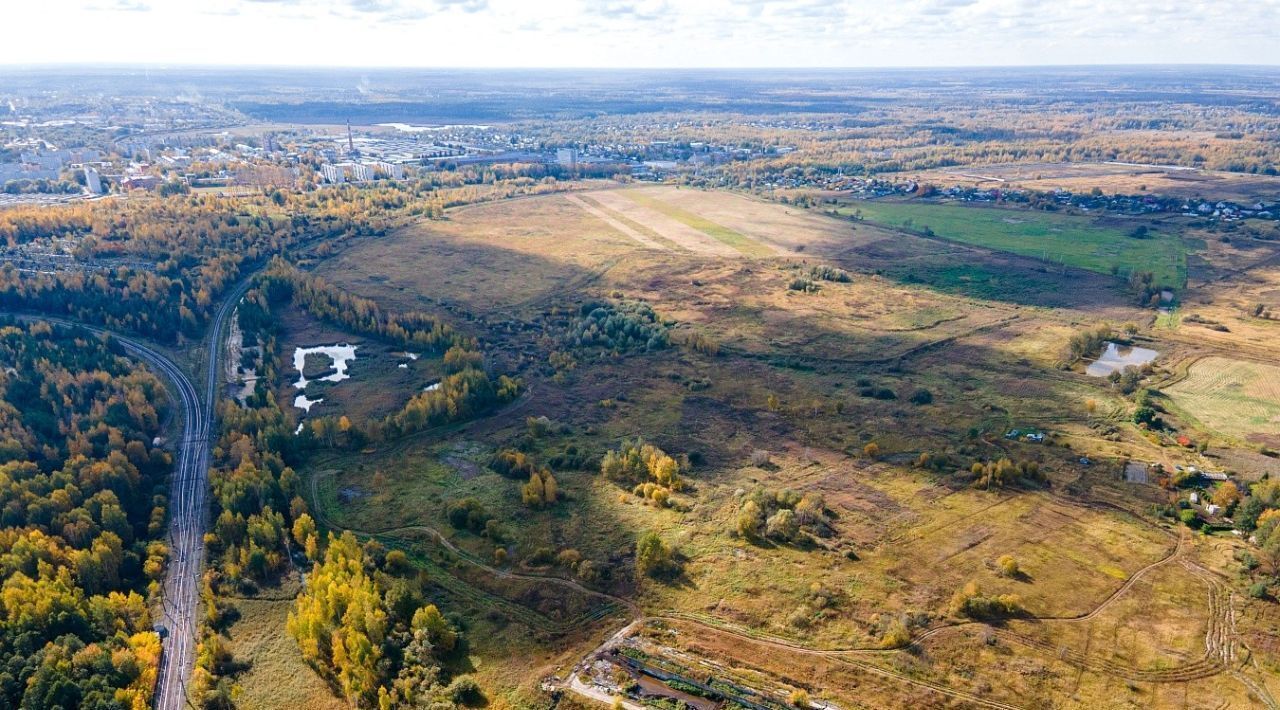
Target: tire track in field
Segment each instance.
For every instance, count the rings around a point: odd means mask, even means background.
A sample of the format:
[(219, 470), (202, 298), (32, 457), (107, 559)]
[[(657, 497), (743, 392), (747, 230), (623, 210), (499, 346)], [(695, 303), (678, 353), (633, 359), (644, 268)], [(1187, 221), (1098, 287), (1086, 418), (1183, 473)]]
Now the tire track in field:
[(601, 207), (588, 203), (586, 199), (578, 195), (568, 194), (565, 199), (600, 220), (604, 222), (615, 230), (625, 235), (645, 247), (652, 249), (666, 251), (671, 250), (668, 246), (662, 244), (637, 230), (608, 213)]
[(676, 219), (637, 202), (618, 191), (601, 191), (590, 196), (604, 207), (647, 227), (680, 247), (699, 254), (735, 258), (744, 258), (744, 254), (737, 249), (707, 234)]

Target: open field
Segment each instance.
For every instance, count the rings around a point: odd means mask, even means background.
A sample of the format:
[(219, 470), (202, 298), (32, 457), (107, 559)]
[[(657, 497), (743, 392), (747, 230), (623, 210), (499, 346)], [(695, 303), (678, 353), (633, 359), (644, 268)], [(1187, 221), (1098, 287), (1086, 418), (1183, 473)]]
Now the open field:
[(1177, 405), (1197, 420), (1220, 435), (1245, 440), (1275, 442), (1280, 436), (1280, 366), (1216, 357), (1207, 357), (1192, 364), (1185, 378), (1165, 390)]
[(367, 239), (344, 251), (340, 258), (323, 261), (315, 272), (329, 280), (361, 292), (404, 311), (461, 308), (473, 312), (501, 312), (532, 303), (549, 294), (591, 279), (595, 274), (610, 267), (618, 257), (634, 251), (639, 245), (564, 196), (549, 196), (544, 198), (487, 203), (452, 211), (448, 221), (424, 221), (382, 237)]
[[(329, 281), (395, 308), (436, 310), (479, 338), (491, 364), (526, 380), (527, 395), (490, 417), (356, 452), (325, 452), (300, 469), (310, 506), (329, 529), (351, 529), (406, 551), (431, 580), (442, 604), (474, 622), (473, 672), (505, 702), (525, 702), (538, 694), (526, 658), (538, 658), (537, 677), (560, 674), (630, 615), (671, 613), (702, 630), (681, 642), (708, 662), (755, 668), (756, 678), (822, 676), (830, 698), (914, 699), (936, 706), (951, 688), (958, 707), (974, 696), (1019, 707), (1026, 698), (1079, 705), (1172, 698), (1164, 673), (1190, 673), (1180, 687), (1190, 700), (1219, 694), (1237, 704), (1249, 691), (1221, 680), (1204, 639), (1216, 620), (1203, 579), (1185, 569), (1173, 527), (1150, 514), (1170, 498), (1156, 487), (1121, 483), (1123, 460), (1201, 461), (1192, 450), (1164, 451), (1128, 422), (1132, 403), (1103, 379), (1060, 367), (1070, 337), (1101, 322), (1148, 324), (1156, 315), (1135, 305), (1104, 259), (1136, 260), (1183, 246), (1177, 233), (1142, 241), (1084, 219), (1026, 214), (1035, 224), (1004, 222), (1005, 211), (908, 205), (902, 209), (936, 210), (983, 237), (949, 242), (723, 193), (665, 187), (604, 190), (485, 204), (349, 246), (315, 269)], [(598, 473), (601, 455), (634, 435), (695, 461), (669, 507), (654, 506)], [(734, 530), (745, 494), (787, 490), (823, 494), (830, 530), (799, 543), (745, 539)], [(568, 340), (586, 303), (645, 303), (674, 342), (653, 351), (583, 347)], [(865, 651), (867, 658), (775, 654), (766, 663), (735, 634), (764, 634), (808, 647), (876, 649), (895, 620), (922, 639), (925, 655)], [(514, 447), (553, 469), (561, 499), (543, 510), (524, 504), (519, 480), (502, 477), (490, 466), (496, 451)], [(949, 610), (952, 596), (971, 582), (989, 595), (1017, 595), (1019, 615), (996, 623), (995, 639)], [(988, 490), (972, 486), (956, 472), (999, 457), (1036, 462), (1046, 482)], [(683, 559), (679, 577), (664, 584), (635, 573), (634, 540), (645, 530), (657, 531)], [(1050, 239), (1083, 269), (1061, 274), (1009, 246), (1023, 238)], [(448, 506), (471, 498), (500, 525), (499, 538), (451, 525)], [(1198, 351), (1182, 326), (1151, 331), (1152, 347), (1179, 364)], [(602, 575), (587, 581), (555, 557), (589, 560)], [(1011, 429), (1046, 431), (1044, 444), (1004, 437)], [(937, 470), (912, 465), (922, 453), (947, 458)], [(1003, 575), (996, 561), (1006, 554), (1018, 560), (1019, 575)], [(714, 353), (676, 344), (694, 336), (715, 344)], [(845, 270), (846, 280), (822, 280), (821, 268)], [(870, 441), (881, 449), (876, 460), (862, 454)], [(1224, 253), (1221, 269), (1245, 259)]]
[(841, 213), (860, 215), (862, 219), (893, 226), (902, 226), (919, 231), (932, 230), (938, 237), (1042, 259), (1046, 261), (1108, 274), (1117, 269), (1123, 274), (1135, 271), (1153, 271), (1157, 283), (1180, 288), (1186, 281), (1185, 250), (1177, 236), (1155, 232), (1142, 239), (1127, 236), (1127, 231), (1134, 227), (1121, 221), (1108, 224), (1085, 217), (1038, 212), (916, 202), (858, 201), (842, 206)]
[(654, 212), (669, 218), (709, 236), (747, 256), (765, 256), (774, 252), (767, 246), (732, 229), (712, 221), (701, 214), (687, 211), (667, 200), (651, 196), (643, 191), (626, 191), (625, 197)]
[(1037, 163), (1033, 162), (969, 166), (931, 170), (917, 173), (916, 179), (943, 185), (955, 184), (991, 188), (1022, 188), (1043, 191), (1066, 190), (1077, 193), (1085, 193), (1097, 187), (1107, 194), (1140, 194), (1144, 192), (1190, 198), (1204, 197), (1248, 202), (1271, 199), (1280, 187), (1280, 177), (1154, 165), (1139, 165), (1120, 163)]
[(238, 660), (248, 664), (248, 670), (235, 678), (245, 696), (254, 699), (254, 707), (264, 710), (287, 710), (295, 708), (306, 708), (316, 710), (338, 710), (348, 707), (304, 661), (295, 641), (284, 630), (287, 616), (293, 605), (291, 598), (286, 595), (271, 599), (240, 599), (232, 603), (241, 616), (227, 632), (233, 652)]

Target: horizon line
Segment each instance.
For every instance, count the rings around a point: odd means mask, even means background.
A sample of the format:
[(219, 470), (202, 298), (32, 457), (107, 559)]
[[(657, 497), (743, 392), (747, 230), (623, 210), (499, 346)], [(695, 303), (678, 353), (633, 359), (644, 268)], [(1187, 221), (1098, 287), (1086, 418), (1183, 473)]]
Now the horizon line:
[(537, 66), (392, 65), (290, 64), (255, 63), (227, 64), (176, 61), (147, 63), (139, 62), (35, 62), (11, 63), (0, 60), (0, 67), (10, 70), (69, 69), (126, 69), (163, 70), (167, 69), (274, 70), (431, 71), (462, 71), (543, 72), (566, 71), (861, 71), (948, 71), (986, 69), (1073, 69), (1106, 68), (1157, 69), (1217, 68), (1280, 69), (1280, 63), (1154, 62), (1150, 63), (1105, 62), (1050, 64), (864, 65), (850, 65), (700, 66), (601, 66), (559, 65)]

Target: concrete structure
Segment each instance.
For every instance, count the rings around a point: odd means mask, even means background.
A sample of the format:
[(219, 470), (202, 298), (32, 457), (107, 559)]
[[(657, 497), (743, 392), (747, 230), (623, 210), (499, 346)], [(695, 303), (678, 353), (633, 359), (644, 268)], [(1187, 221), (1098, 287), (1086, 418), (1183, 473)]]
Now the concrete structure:
[(569, 148), (559, 148), (556, 153), (556, 164), (576, 170), (579, 158), (577, 149)]
[(362, 182), (374, 179), (374, 168), (368, 165), (352, 162), (342, 162), (340, 163), (326, 163), (321, 166), (321, 173), (326, 182), (333, 184), (339, 184), (347, 182)]
[(86, 187), (90, 193), (95, 195), (102, 194), (103, 190), (100, 176), (97, 170), (89, 166), (83, 166)]
[(384, 161), (365, 161), (363, 162), (349, 162), (327, 163), (320, 166), (321, 174), (325, 181), (332, 184), (339, 184), (349, 182), (363, 182), (383, 178), (402, 179), (405, 174), (401, 165)]
[(381, 161), (369, 161), (363, 164), (371, 168), (375, 171), (375, 176), (393, 179), (402, 179), (404, 174), (402, 165)]

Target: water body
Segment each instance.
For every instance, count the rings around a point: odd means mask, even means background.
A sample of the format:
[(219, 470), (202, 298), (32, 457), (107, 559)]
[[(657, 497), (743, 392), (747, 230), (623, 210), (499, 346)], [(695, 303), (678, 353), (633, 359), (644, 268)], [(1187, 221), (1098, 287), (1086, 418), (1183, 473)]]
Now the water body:
[(304, 394), (301, 393), (296, 395), (292, 405), (306, 412), (310, 411), (311, 407), (323, 401), (323, 398), (310, 399)]
[(490, 127), (486, 125), (450, 125), (428, 126), (394, 122), (388, 123), (375, 124), (380, 127), (390, 127), (402, 132), (414, 133), (429, 132), (438, 132), (451, 129), (466, 128), (485, 130)]
[(298, 374), (298, 379), (294, 384), (295, 388), (301, 390), (305, 388), (309, 381), (305, 377), (304, 372), (306, 357), (312, 354), (323, 354), (331, 359), (335, 372), (319, 378), (318, 381), (339, 382), (349, 378), (348, 370), (348, 363), (356, 358), (356, 346), (344, 343), (334, 345), (310, 347), (310, 348), (296, 347), (293, 357), (293, 365)]
[(1092, 363), (1086, 368), (1086, 374), (1097, 377), (1105, 377), (1114, 372), (1119, 372), (1131, 367), (1138, 367), (1151, 362), (1160, 354), (1156, 350), (1144, 348), (1123, 346), (1107, 341), (1105, 351)]

